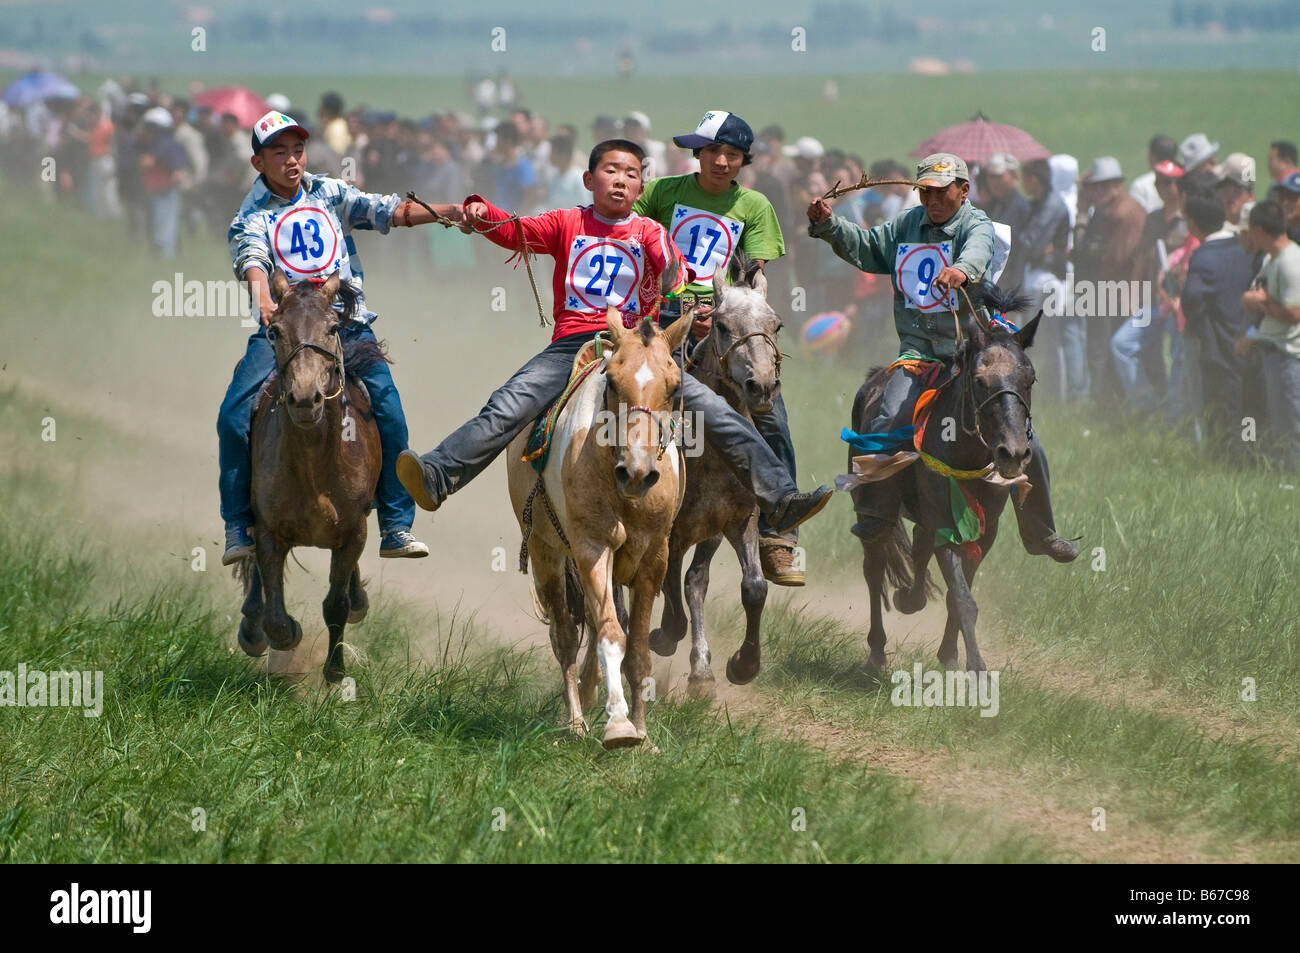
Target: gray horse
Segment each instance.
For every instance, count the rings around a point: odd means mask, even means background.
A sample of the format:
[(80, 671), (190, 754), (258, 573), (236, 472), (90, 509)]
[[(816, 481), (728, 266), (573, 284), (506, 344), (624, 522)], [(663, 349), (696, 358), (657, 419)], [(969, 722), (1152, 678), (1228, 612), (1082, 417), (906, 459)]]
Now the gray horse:
[[(725, 536), (736, 551), (742, 568), (741, 598), (746, 614), (746, 641), (728, 661), (727, 678), (736, 685), (753, 681), (760, 668), (759, 624), (768, 591), (759, 556), (756, 499), (750, 487), (737, 479), (706, 441), (699, 441), (703, 455), (686, 460), (686, 492), (669, 540), (668, 566), (663, 586), (665, 604), (660, 626), (651, 633), (650, 646), (657, 654), (671, 658), (687, 629), (687, 608), (692, 634), (688, 695), (697, 698), (712, 698), (716, 691), (705, 630), (704, 601), (708, 585), (710, 563)], [(780, 391), (780, 354), (776, 340), (783, 323), (766, 301), (767, 281), (757, 263), (738, 251), (729, 264), (733, 284), (725, 286), (720, 270), (713, 278), (715, 310), (709, 336), (699, 343), (688, 365), (691, 373), (727, 400), (734, 409), (752, 420), (752, 414), (768, 412)], [(682, 566), (685, 553), (694, 545), (696, 549), (685, 579), (686, 607), (683, 603)]]

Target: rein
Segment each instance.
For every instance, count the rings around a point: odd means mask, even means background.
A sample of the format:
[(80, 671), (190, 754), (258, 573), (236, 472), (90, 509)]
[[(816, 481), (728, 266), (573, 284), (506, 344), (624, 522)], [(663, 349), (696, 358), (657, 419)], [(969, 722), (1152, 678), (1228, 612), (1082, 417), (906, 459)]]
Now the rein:
[[(285, 404), (287, 397), (287, 392), (285, 388), (285, 372), (293, 360), (304, 350), (311, 349), (324, 355), (332, 360), (339, 376), (339, 385), (336, 391), (323, 399), (331, 400), (342, 395), (345, 385), (345, 369), (341, 341), (336, 352), (312, 342), (303, 342), (295, 346), (283, 363), (278, 366), (277, 373), (280, 379), (280, 392), (278, 400), (281, 405)], [(337, 330), (331, 332), (337, 336)]]

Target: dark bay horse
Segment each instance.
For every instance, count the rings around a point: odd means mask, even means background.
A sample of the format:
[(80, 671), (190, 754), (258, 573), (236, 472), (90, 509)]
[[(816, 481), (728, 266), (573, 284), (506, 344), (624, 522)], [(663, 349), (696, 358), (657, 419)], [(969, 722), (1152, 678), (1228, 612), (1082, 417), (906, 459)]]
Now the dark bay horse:
[[(910, 543), (900, 520), (892, 533), (873, 542), (863, 540), (863, 572), (871, 594), (870, 665), (879, 670), (886, 666), (882, 606), (886, 574), (896, 587), (895, 607), (906, 614), (921, 610), (932, 587), (926, 569), (933, 554), (946, 582), (948, 616), (937, 658), (948, 668), (958, 667), (957, 631), (963, 635), (968, 670), (985, 670), (974, 632), (978, 610), (970, 590), (977, 568), (994, 544), (999, 518), (1010, 493), (1009, 485), (1022, 476), (1031, 458), (1030, 392), (1036, 376), (1025, 351), (1031, 344), (1042, 313), (1016, 332), (996, 323), (987, 325), (963, 303), (960, 340), (951, 374), (940, 384), (918, 449), (937, 466), (933, 468), (921, 459), (891, 478), (902, 480), (903, 513), (917, 525)], [(875, 368), (854, 398), (852, 428), (864, 434), (879, 407), (888, 370)], [(1009, 313), (1024, 308), (1028, 300), (988, 285), (970, 290), (976, 305), (984, 303), (991, 311)], [(870, 511), (869, 501), (879, 484), (866, 482), (852, 489), (855, 508)], [(954, 512), (955, 492), (959, 492), (968, 527), (978, 526), (969, 539), (957, 534)], [(956, 491), (943, 466), (969, 474), (984, 470), (986, 477), (959, 479)], [(935, 530), (951, 531), (937, 544)]]
[[(715, 451), (695, 433), (702, 454), (690, 459), (683, 504), (673, 524), (664, 587), (665, 603), (659, 627), (650, 635), (650, 646), (658, 655), (672, 657), (687, 628), (687, 610), (692, 634), (688, 695), (708, 699), (716, 693), (705, 629), (704, 602), (708, 587), (710, 563), (725, 537), (736, 552), (742, 569), (741, 599), (746, 615), (745, 643), (729, 658), (726, 671), (732, 684), (746, 684), (756, 678), (760, 664), (760, 624), (768, 587), (760, 562), (757, 522), (757, 501), (750, 486), (738, 480)], [(780, 354), (776, 339), (783, 323), (766, 301), (767, 281), (759, 265), (737, 250), (730, 263), (733, 284), (725, 287), (720, 270), (713, 278), (715, 309), (709, 335), (697, 348), (691, 373), (726, 399), (735, 410), (752, 420), (752, 412), (768, 412), (780, 391)], [(694, 545), (695, 551), (685, 579), (686, 601), (683, 606), (682, 569), (684, 554)]]
[[(252, 427), (252, 504), (255, 520), (256, 555), (238, 568), (246, 589), (238, 640), (243, 651), (258, 657), (269, 647), (289, 651), (301, 641), (302, 626), (286, 612), (282, 591), (285, 560), (293, 546), (310, 546), (332, 550), (328, 592), (321, 607), (329, 633), (329, 648), (323, 674), (329, 683), (341, 681), (344, 671), (341, 644), (345, 623), (362, 621), (369, 605), (357, 562), (366, 542), (366, 521), (380, 473), (381, 457), (379, 434), (359, 372), (387, 358), (373, 341), (343, 341), (340, 332), (355, 306), (355, 295), (335, 272), (319, 287), (306, 280), (292, 287), (279, 269), (272, 277), (272, 292), (278, 304), (266, 330), (275, 352), (276, 370), (257, 397)], [(333, 306), (337, 295), (346, 309), (342, 316)]]

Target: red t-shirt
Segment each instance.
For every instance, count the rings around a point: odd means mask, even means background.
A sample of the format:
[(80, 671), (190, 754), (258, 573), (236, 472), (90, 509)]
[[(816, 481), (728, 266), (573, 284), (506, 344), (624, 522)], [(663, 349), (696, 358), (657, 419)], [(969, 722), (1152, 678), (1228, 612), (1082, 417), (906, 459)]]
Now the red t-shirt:
[[(606, 328), (606, 306), (612, 305), (623, 313), (625, 326), (632, 327), (644, 316), (657, 317), (660, 276), (672, 260), (682, 261), (661, 224), (635, 213), (615, 223), (598, 215), (592, 206), (548, 211), (491, 228), (480, 223), (475, 229), (497, 245), (517, 252), (520, 248), (521, 234), (526, 237), (529, 254), (548, 254), (556, 260), (553, 273), (554, 323), (553, 341), (578, 333), (589, 333)], [(501, 222), (511, 216), (477, 195), (470, 195), (463, 204), (480, 201), (488, 205), (487, 221)]]

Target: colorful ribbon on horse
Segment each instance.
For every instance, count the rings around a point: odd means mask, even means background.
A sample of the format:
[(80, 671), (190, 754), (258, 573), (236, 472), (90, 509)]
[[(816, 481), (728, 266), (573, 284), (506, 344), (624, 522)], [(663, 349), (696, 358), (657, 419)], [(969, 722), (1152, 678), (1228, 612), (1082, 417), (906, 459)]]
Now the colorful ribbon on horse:
[(936, 546), (951, 544), (956, 546), (977, 566), (982, 559), (982, 549), (978, 541), (983, 537), (986, 527), (985, 513), (981, 504), (954, 477), (949, 477), (950, 501), (954, 524), (954, 529), (940, 528), (935, 529), (934, 542)]
[(911, 443), (915, 427), (910, 424), (886, 433), (860, 434), (848, 428), (842, 428), (840, 438), (862, 454), (890, 452), (898, 450)]

